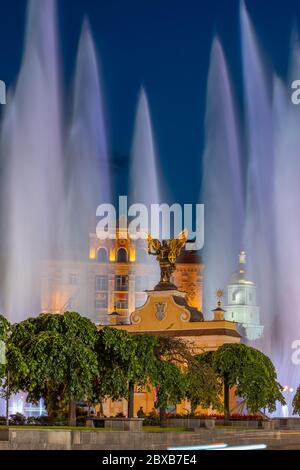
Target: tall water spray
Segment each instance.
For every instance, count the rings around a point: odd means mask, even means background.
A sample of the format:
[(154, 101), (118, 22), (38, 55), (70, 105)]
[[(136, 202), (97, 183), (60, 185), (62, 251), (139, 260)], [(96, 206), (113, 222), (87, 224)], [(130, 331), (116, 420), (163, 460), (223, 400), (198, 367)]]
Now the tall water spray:
[[(140, 203), (144, 204), (148, 210), (148, 227), (141, 227), (150, 229), (151, 204), (160, 204), (162, 201), (160, 192), (157, 165), (157, 159), (152, 126), (149, 105), (145, 91), (142, 87), (139, 96), (134, 131), (132, 150), (131, 166), (130, 171), (130, 188), (129, 199), (131, 204)], [(149, 256), (145, 261), (149, 264), (153, 264), (153, 275), (150, 281), (149, 289), (159, 280), (159, 271), (156, 263), (154, 264)]]
[(300, 260), (299, 242), (300, 234), (299, 186), (300, 164), (299, 154), (300, 142), (299, 128), (300, 122), (300, 114), (299, 107), (294, 105), (291, 100), (291, 84), (293, 80), (299, 79), (300, 73), (300, 46), (298, 37), (294, 30), (292, 37), (288, 80), (284, 82), (275, 76), (274, 85), (273, 110), (274, 118), (274, 154), (275, 158), (274, 171), (274, 197), (276, 212), (275, 223), (277, 271), (279, 293), (277, 297), (278, 311), (278, 332), (275, 353), (275, 358), (278, 365), (280, 378), (285, 385), (294, 388), (299, 385), (299, 365), (293, 363), (292, 358), (293, 351), (292, 347), (294, 340), (299, 340), (300, 322), (300, 316), (297, 311), (299, 294)]
[(2, 132), (2, 145), (3, 185), (2, 189), (3, 233), (6, 258), (6, 276), (4, 292), (4, 301), (5, 311), (11, 321), (19, 321), (30, 315), (37, 314), (40, 310), (40, 282), (41, 272), (40, 263), (42, 259), (49, 259), (57, 254), (57, 235), (61, 221), (60, 212), (62, 198), (61, 121), (59, 80), (55, 0), (31, 0), (29, 4), (24, 56), (15, 91), (10, 93), (10, 98), (5, 108), (5, 114)]
[(75, 259), (81, 258), (86, 259), (88, 255), (89, 232), (95, 232), (96, 222), (96, 209), (99, 204), (111, 202), (111, 189), (106, 138), (105, 132), (103, 102), (100, 83), (99, 68), (94, 45), (88, 21), (84, 20), (78, 50), (75, 76), (72, 119), (68, 138), (66, 172), (66, 194), (65, 235), (65, 253), (68, 258)]
[(130, 173), (130, 200), (134, 203), (142, 203), (149, 207), (153, 204), (161, 203), (160, 198), (158, 180), (156, 157), (156, 153), (148, 101), (147, 96), (144, 89), (142, 88), (139, 95), (135, 124), (132, 148), (132, 161)]
[(215, 38), (212, 45), (207, 85), (207, 92), (205, 126), (205, 148), (203, 160), (203, 199), (205, 206), (205, 240), (203, 257), (205, 266), (204, 285), (204, 302), (206, 315), (215, 305), (214, 293), (216, 289), (225, 287), (235, 267), (238, 252), (240, 248), (243, 223), (243, 206), (242, 177), (241, 173), (239, 133), (230, 80), (222, 48), (219, 40)]
[(245, 118), (248, 164), (246, 214), (244, 242), (247, 251), (251, 274), (258, 286), (258, 297), (261, 308), (262, 322), (265, 326), (263, 340), (263, 347), (266, 354), (271, 354), (274, 349), (276, 322), (276, 302), (274, 293), (276, 289), (276, 266), (274, 252), (275, 248), (274, 235), (274, 171), (273, 148), (272, 111), (271, 101), (272, 75), (268, 77), (251, 22), (243, 2), (240, 9), (242, 49), (242, 59), (244, 83), (245, 105)]

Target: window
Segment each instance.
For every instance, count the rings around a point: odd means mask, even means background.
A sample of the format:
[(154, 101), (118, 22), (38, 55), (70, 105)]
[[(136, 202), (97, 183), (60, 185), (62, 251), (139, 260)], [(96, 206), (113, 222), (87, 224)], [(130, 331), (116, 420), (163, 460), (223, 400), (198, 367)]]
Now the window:
[(70, 273), (69, 276), (69, 284), (74, 285), (78, 284), (77, 283), (77, 279), (76, 274), (72, 273)]
[(108, 304), (107, 299), (107, 294), (103, 294), (103, 295), (95, 300), (95, 308), (107, 308)]
[(249, 302), (252, 302), (252, 294), (250, 291), (249, 296)]
[(236, 301), (236, 294), (234, 291), (232, 294), (232, 301)]
[(98, 291), (107, 291), (108, 287), (108, 277), (104, 275), (97, 275), (95, 278), (95, 290)]
[(119, 275), (115, 276), (115, 290), (118, 291), (127, 291), (128, 289), (128, 276), (126, 275)]
[(128, 258), (126, 249), (124, 248), (120, 248), (117, 253), (117, 262), (122, 263), (126, 263), (128, 262)]
[(115, 304), (117, 309), (127, 309), (128, 307), (128, 299), (126, 298), (122, 299), (116, 299), (116, 300)]
[(100, 248), (97, 252), (97, 261), (101, 263), (103, 263), (107, 262), (107, 252), (105, 248)]

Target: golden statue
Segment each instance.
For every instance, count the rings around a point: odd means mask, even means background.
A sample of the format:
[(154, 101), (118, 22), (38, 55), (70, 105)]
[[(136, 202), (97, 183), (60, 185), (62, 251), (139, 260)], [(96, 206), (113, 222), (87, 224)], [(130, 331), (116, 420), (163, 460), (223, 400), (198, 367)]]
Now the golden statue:
[(153, 239), (149, 233), (147, 238), (148, 242), (148, 253), (155, 256), (160, 266), (160, 282), (155, 289), (166, 287), (173, 288), (177, 288), (170, 281), (171, 276), (176, 269), (175, 262), (187, 240), (187, 230), (185, 229), (174, 239), (168, 240), (164, 240), (163, 239), (161, 243), (158, 239)]

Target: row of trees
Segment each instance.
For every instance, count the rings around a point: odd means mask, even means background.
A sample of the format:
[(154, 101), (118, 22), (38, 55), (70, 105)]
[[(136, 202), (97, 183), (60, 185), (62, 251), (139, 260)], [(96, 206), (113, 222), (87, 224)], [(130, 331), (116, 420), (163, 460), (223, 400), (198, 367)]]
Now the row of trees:
[(49, 417), (58, 410), (68, 406), (70, 425), (75, 423), (75, 401), (84, 400), (90, 404), (101, 403), (107, 397), (117, 400), (124, 398), (128, 400), (128, 417), (133, 416), (133, 393), (135, 385), (156, 387), (157, 403), (163, 420), (165, 408), (170, 404), (175, 404), (186, 398), (190, 400), (193, 412), (200, 404), (203, 408), (224, 409), (225, 416), (229, 417), (229, 389), (235, 386), (235, 393), (246, 401), (248, 411), (255, 412), (261, 409), (266, 409), (271, 412), (275, 410), (276, 400), (284, 405), (284, 401), (273, 364), (265, 355), (253, 348), (240, 344), (225, 344), (216, 351), (193, 356), (186, 343), (178, 339), (163, 336), (159, 337), (146, 334), (130, 334), (125, 331), (108, 327), (98, 330), (91, 321), (75, 312), (67, 312), (63, 315), (49, 314), (42, 314), (11, 326), (4, 317), (0, 317), (0, 338), (6, 345), (6, 363), (1, 365), (2, 388), (6, 397), (19, 391), (27, 392), (27, 401), (35, 403), (43, 397)]

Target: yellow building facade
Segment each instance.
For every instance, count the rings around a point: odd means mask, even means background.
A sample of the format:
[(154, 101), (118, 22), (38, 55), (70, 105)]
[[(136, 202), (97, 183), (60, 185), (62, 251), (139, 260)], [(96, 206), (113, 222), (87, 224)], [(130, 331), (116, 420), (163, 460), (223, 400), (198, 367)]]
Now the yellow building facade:
[[(240, 342), (240, 336), (237, 330), (237, 324), (224, 318), (224, 312), (220, 305), (214, 310), (214, 320), (205, 321), (202, 312), (203, 273), (204, 266), (198, 252), (182, 250), (176, 262), (176, 270), (170, 280), (177, 289), (164, 291), (153, 289), (159, 279), (159, 267), (155, 259), (148, 255), (147, 241), (142, 239), (136, 240), (130, 237), (127, 230), (118, 228), (113, 238), (98, 238), (95, 233), (90, 235), (89, 250), (86, 261), (50, 261), (44, 263), (42, 280), (41, 307), (43, 312), (62, 313), (69, 310), (77, 311), (100, 326), (109, 325), (116, 328), (125, 329), (132, 334), (145, 333), (156, 335), (165, 335), (180, 338), (187, 342), (194, 353), (216, 350), (220, 346), (226, 343)], [(134, 415), (141, 406), (146, 414), (154, 409), (155, 390), (150, 387), (150, 391), (146, 388), (135, 387)], [(127, 415), (127, 400), (115, 402), (108, 400), (102, 405), (105, 416), (115, 416), (118, 412)], [(179, 414), (189, 410), (189, 403), (184, 402), (175, 407)]]
[[(62, 313), (69, 310), (76, 311), (89, 318), (97, 324), (110, 325), (111, 321), (110, 315), (113, 311), (117, 311), (119, 315), (119, 322), (129, 323), (131, 313), (137, 308), (144, 304), (146, 300), (146, 290), (152, 289), (158, 281), (159, 273), (159, 268), (155, 260), (147, 254), (147, 240), (135, 240), (130, 237), (127, 230), (117, 228), (114, 238), (99, 239), (94, 233), (90, 235), (88, 252), (85, 260), (76, 261), (72, 260), (53, 260), (44, 262), (43, 269), (41, 295), (41, 312)], [(190, 252), (183, 250), (176, 264), (176, 270), (172, 280), (179, 289), (186, 292), (191, 306), (202, 309), (203, 274), (204, 267), (198, 252)]]
[[(188, 298), (185, 293), (178, 290), (170, 290), (162, 291), (158, 290), (148, 291), (147, 302), (141, 307), (136, 309), (131, 315), (131, 322), (127, 325), (115, 325), (115, 328), (124, 329), (132, 334), (141, 333), (169, 336), (179, 338), (187, 342), (193, 354), (198, 354), (207, 351), (213, 351), (222, 345), (228, 343), (239, 343), (241, 338), (237, 330), (237, 324), (224, 319), (224, 311), (221, 307), (220, 301), (214, 312), (214, 319), (210, 321), (204, 321), (201, 312), (195, 308), (190, 306), (187, 300)], [(134, 405), (134, 416), (142, 405), (144, 413), (148, 413), (154, 409), (155, 395), (155, 390), (150, 387), (150, 392), (145, 386), (144, 388), (136, 387)], [(123, 400), (119, 402), (114, 402), (107, 400), (104, 404), (104, 414), (110, 416), (120, 413), (127, 414), (127, 402)], [(184, 401), (176, 406), (176, 413), (185, 413), (190, 410), (190, 406), (188, 402)], [(232, 395), (231, 400), (232, 406), (236, 403)]]

